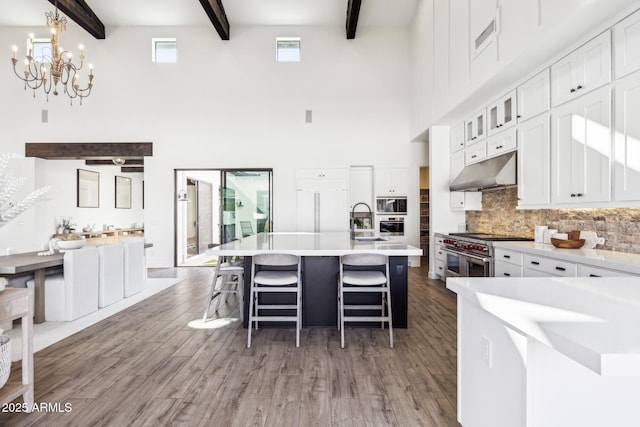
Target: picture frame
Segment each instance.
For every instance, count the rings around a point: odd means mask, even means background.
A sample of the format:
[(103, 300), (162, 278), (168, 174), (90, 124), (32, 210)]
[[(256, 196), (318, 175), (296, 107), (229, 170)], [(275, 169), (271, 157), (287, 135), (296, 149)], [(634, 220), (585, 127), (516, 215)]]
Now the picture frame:
[(100, 192), (100, 188), (99, 184), (100, 176), (99, 172), (81, 169), (77, 169), (77, 208), (99, 208)]
[(115, 208), (122, 209), (131, 209), (131, 178), (124, 177), (115, 175)]

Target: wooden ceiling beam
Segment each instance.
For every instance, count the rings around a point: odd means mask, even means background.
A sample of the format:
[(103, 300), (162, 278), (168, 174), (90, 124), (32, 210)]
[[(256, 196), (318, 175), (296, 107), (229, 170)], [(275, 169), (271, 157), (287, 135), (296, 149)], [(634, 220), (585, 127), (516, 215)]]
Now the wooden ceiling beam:
[(109, 160), (115, 157), (130, 158), (139, 158), (153, 155), (153, 142), (139, 142), (135, 143), (25, 143), (25, 157), (37, 157), (47, 159), (82, 159)]
[(59, 10), (83, 28), (97, 39), (105, 39), (105, 26), (87, 4), (84, 0), (49, 0), (50, 3), (56, 5)]
[(128, 166), (124, 166), (122, 167), (121, 168), (121, 173), (144, 173), (144, 167), (138, 166), (132, 166), (126, 167)]
[(348, 0), (347, 12), (346, 23), (346, 33), (347, 39), (355, 39), (356, 32), (362, 0)]
[(200, 2), (219, 35), (222, 40), (229, 40), (230, 34), (230, 26), (221, 0), (200, 0)]
[[(87, 159), (84, 163), (88, 166), (102, 166), (100, 165), (114, 166), (113, 160), (105, 160)], [(126, 166), (144, 166), (144, 158), (126, 158)]]

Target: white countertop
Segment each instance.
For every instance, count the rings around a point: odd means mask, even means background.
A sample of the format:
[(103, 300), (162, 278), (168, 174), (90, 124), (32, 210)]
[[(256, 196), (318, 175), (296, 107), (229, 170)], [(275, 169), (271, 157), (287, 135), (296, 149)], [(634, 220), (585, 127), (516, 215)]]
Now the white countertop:
[(634, 274), (640, 274), (640, 254), (635, 254), (595, 249), (565, 249), (557, 248), (550, 244), (537, 243), (533, 242), (494, 242), (494, 247), (515, 250), (536, 255), (546, 256), (552, 258), (571, 262), (582, 263), (605, 268), (622, 270)]
[(584, 278), (567, 277), (559, 278), (447, 278), (447, 287), (516, 330), (558, 351), (598, 374), (605, 376), (640, 376), (640, 281), (634, 277)]
[(301, 256), (338, 256), (351, 253), (377, 252), (390, 256), (422, 256), (422, 249), (389, 238), (387, 241), (351, 241), (349, 232), (297, 233), (276, 233), (261, 233), (250, 236), (209, 249), (206, 253), (213, 256), (224, 255), (251, 256), (256, 254), (270, 252), (286, 252)]

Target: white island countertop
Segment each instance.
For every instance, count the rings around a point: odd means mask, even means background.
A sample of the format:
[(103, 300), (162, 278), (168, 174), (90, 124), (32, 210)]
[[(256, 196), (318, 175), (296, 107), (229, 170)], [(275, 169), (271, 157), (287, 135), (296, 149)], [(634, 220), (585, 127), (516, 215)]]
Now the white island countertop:
[(275, 252), (284, 252), (302, 256), (339, 256), (352, 253), (363, 253), (374, 252), (392, 256), (422, 256), (422, 249), (389, 238), (382, 241), (357, 241), (351, 240), (349, 232), (323, 232), (319, 233), (285, 232), (272, 232), (253, 235), (209, 249), (206, 253), (213, 256), (224, 255), (251, 256), (262, 253)]
[(604, 268), (622, 270), (634, 274), (640, 274), (640, 254), (618, 252), (607, 250), (582, 248), (576, 249), (569, 249), (557, 248), (550, 244), (537, 243), (533, 242), (494, 242), (494, 247), (515, 250), (536, 255), (540, 255), (570, 262), (583, 263)]
[(581, 278), (572, 277), (552, 278), (529, 277), (525, 278), (448, 278), (446, 286), (463, 298), (492, 315), (515, 330), (552, 348), (602, 376), (640, 376), (640, 282), (637, 277)]

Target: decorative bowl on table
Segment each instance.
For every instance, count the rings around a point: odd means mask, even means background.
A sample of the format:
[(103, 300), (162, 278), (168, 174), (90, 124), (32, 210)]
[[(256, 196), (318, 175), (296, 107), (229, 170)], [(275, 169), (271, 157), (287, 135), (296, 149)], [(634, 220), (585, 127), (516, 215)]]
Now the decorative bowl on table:
[(58, 239), (56, 242), (56, 248), (62, 252), (68, 250), (81, 249), (85, 244), (86, 240), (83, 238), (76, 239), (70, 239), (66, 240)]
[(553, 246), (558, 248), (573, 249), (577, 249), (582, 247), (585, 243), (585, 239), (564, 239), (550, 238), (551, 242)]

